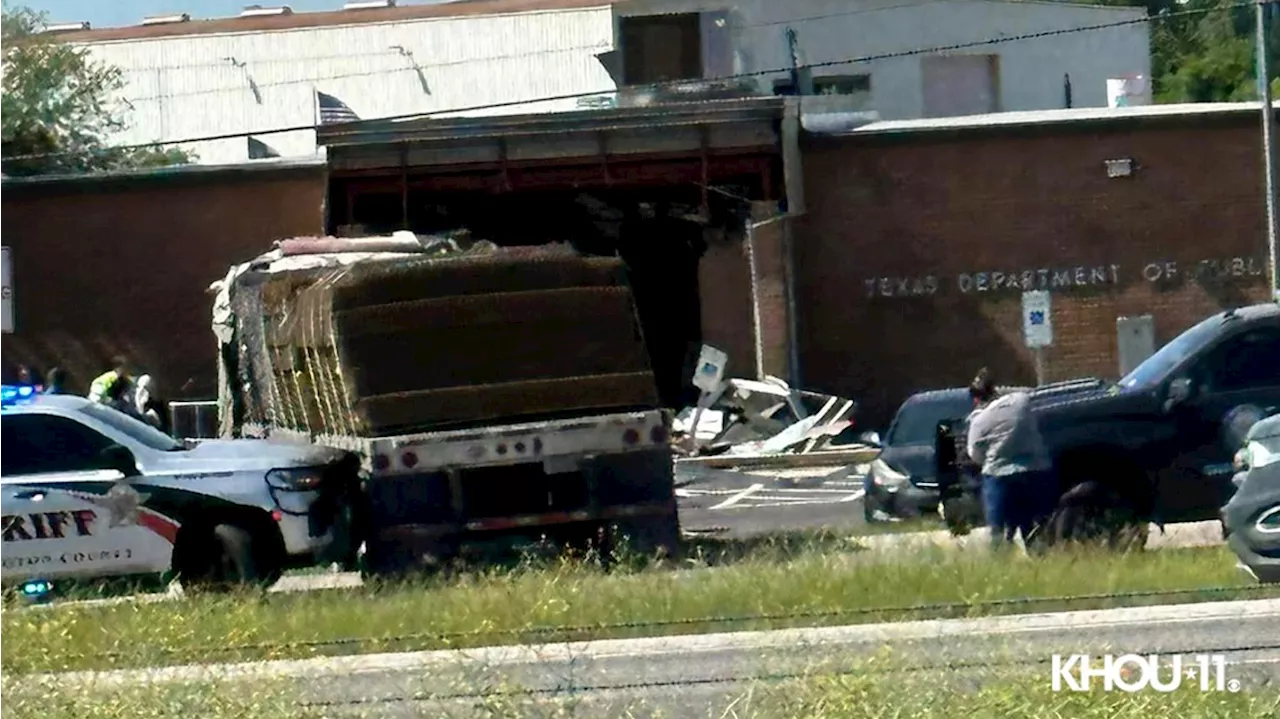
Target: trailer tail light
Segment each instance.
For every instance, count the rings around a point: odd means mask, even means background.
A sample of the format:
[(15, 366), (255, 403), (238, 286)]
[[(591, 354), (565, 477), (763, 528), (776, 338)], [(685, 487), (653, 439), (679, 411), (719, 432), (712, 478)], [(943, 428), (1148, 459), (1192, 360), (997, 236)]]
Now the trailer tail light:
[(375, 471), (385, 471), (390, 468), (391, 464), (390, 457), (384, 454), (375, 454), (372, 460), (372, 466)]
[(662, 444), (668, 441), (668, 433), (666, 427), (660, 424), (653, 427), (650, 432), (651, 441), (655, 444)]
[(418, 456), (413, 451), (408, 451), (403, 453), (401, 460), (404, 466), (411, 469), (417, 465), (418, 461)]
[(623, 442), (627, 445), (636, 445), (640, 440), (640, 432), (633, 428), (628, 428), (623, 434)]

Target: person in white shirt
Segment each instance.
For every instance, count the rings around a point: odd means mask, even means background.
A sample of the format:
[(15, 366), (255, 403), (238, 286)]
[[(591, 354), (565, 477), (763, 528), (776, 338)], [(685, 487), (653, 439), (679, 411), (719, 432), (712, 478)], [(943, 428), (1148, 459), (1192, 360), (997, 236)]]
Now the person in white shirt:
[(1029, 393), (1020, 391), (997, 397), (995, 384), (987, 373), (977, 392), (980, 407), (968, 421), (967, 448), (971, 461), (981, 466), (983, 505), (993, 544), (997, 546), (1011, 544), (1020, 532), (1024, 543), (1051, 515), (1058, 502), (1058, 485), (1051, 460), (1031, 409)]

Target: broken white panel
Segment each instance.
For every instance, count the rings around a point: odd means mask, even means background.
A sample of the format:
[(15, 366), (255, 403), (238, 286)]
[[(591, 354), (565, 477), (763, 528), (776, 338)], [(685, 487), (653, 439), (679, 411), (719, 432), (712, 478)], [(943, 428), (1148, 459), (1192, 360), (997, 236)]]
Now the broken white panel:
[(13, 308), (13, 251), (7, 247), (0, 247), (0, 334), (13, 334), (14, 329)]
[[(704, 410), (697, 412), (690, 408), (686, 408), (673, 419), (673, 431), (680, 433), (689, 434), (694, 429), (692, 433), (698, 440), (712, 440), (721, 434), (724, 430), (725, 412), (718, 410)], [(696, 415), (697, 423), (696, 429), (692, 427)]]

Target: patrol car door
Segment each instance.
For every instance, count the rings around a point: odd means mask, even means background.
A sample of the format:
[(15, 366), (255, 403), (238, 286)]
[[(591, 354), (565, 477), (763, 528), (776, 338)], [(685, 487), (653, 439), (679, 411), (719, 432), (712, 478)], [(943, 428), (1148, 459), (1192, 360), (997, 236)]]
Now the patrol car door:
[(1191, 397), (1171, 408), (1177, 428), (1177, 455), (1160, 471), (1159, 516), (1164, 522), (1193, 521), (1217, 518), (1218, 509), (1229, 499), (1233, 491), (1231, 463), (1238, 439), (1228, 425), (1242, 414), (1239, 409), (1249, 405), (1263, 410), (1280, 404), (1280, 327), (1265, 326), (1241, 332), (1223, 342), (1195, 362), (1184, 375), (1192, 381)]
[(5, 577), (45, 578), (70, 575), (101, 576), (156, 571), (156, 551), (145, 530), (128, 521), (128, 497), (137, 494), (119, 471), (103, 468), (102, 450), (114, 444), (109, 438), (77, 421), (53, 414), (25, 413), (5, 416), (3, 423), (3, 548)]

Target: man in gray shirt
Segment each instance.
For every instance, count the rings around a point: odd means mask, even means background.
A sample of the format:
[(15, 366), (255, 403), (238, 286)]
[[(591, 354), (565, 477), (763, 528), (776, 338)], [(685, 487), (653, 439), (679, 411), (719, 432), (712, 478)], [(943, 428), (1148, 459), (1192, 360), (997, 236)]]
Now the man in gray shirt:
[[(1020, 531), (1024, 542), (1052, 513), (1058, 501), (1058, 488), (1051, 461), (1030, 407), (1030, 396), (1025, 392), (1016, 392), (996, 398), (971, 416), (968, 428), (967, 450), (971, 460), (981, 466), (984, 513), (995, 545), (1011, 543)], [(989, 386), (989, 395), (994, 397), (994, 386)]]

